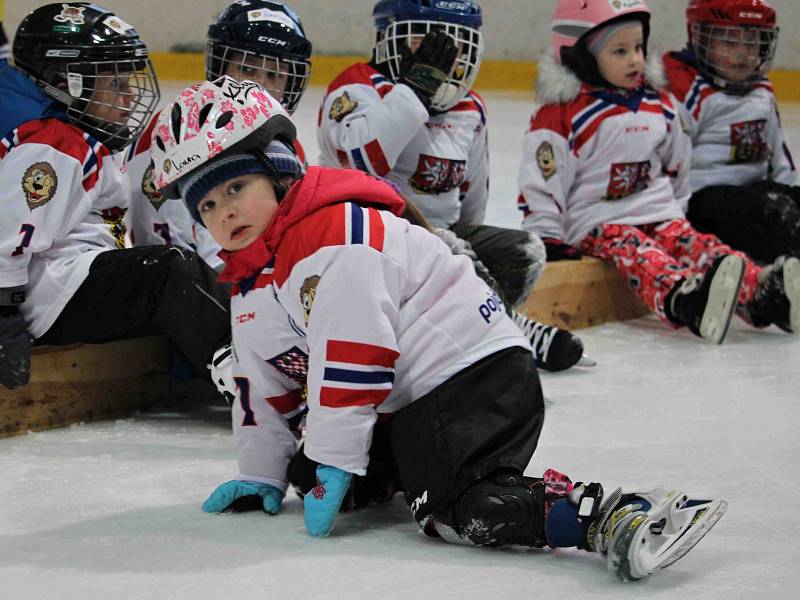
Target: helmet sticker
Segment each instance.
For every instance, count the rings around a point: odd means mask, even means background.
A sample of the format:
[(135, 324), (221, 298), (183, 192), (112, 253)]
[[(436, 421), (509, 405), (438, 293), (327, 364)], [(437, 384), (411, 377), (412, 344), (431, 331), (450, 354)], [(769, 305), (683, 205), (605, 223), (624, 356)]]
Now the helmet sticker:
[(104, 24), (117, 33), (123, 35), (127, 32), (133, 29), (133, 27), (118, 17), (114, 16), (110, 16), (103, 20)]
[(25, 171), (21, 183), (26, 199), (29, 210), (33, 211), (33, 209), (43, 206), (53, 198), (57, 190), (58, 184), (58, 179), (54, 169), (48, 162), (40, 162), (32, 165)]
[(618, 12), (630, 10), (636, 8), (646, 8), (646, 6), (642, 0), (608, 0), (610, 7), (614, 10)]
[(70, 23), (76, 25), (84, 25), (85, 23), (84, 12), (86, 7), (71, 6), (68, 4), (62, 4), (62, 10), (60, 14), (53, 17), (56, 22), (63, 23)]
[(80, 49), (48, 49), (45, 55), (48, 58), (76, 58), (80, 56)]
[(68, 90), (71, 96), (75, 98), (80, 98), (84, 89), (83, 84), (83, 78), (82, 74), (78, 73), (68, 73), (67, 78)]
[(250, 22), (259, 21), (269, 21), (278, 23), (288, 27), (294, 31), (296, 29), (296, 25), (292, 19), (283, 12), (266, 9), (260, 9), (248, 11), (247, 15)]

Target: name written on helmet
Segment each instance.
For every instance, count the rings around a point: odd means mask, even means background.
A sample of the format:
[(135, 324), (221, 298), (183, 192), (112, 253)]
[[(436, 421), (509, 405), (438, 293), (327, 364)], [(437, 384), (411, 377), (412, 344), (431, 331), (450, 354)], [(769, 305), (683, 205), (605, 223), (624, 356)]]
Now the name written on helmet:
[(170, 159), (165, 160), (162, 168), (165, 173), (169, 173), (173, 167), (177, 172), (181, 172), (184, 168), (202, 159), (199, 154), (195, 154), (190, 156), (186, 157), (178, 163), (176, 163)]
[(764, 18), (761, 13), (753, 12), (743, 11), (739, 13), (739, 18), (749, 19), (760, 20)]

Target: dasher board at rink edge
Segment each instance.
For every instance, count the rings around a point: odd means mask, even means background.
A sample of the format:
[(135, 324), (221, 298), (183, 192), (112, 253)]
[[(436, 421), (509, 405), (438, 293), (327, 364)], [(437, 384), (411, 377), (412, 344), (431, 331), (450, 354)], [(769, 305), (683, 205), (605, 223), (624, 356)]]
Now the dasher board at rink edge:
[(169, 373), (170, 349), (168, 340), (162, 335), (100, 344), (76, 344), (68, 346), (43, 346), (34, 348), (32, 359), (32, 376), (28, 385), (11, 391), (0, 385), (0, 438), (79, 423), (121, 417), (153, 405), (166, 403), (203, 402), (214, 398), (216, 392), (209, 382), (198, 379), (178, 381)]

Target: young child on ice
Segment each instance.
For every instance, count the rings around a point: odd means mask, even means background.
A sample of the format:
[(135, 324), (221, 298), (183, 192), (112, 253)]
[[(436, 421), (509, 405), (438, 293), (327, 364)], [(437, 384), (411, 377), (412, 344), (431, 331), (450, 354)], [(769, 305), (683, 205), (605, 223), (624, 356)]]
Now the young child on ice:
[(303, 406), (302, 387), (307, 386), (305, 454), (317, 463), (318, 484), (304, 498), (305, 525), (312, 536), (328, 536), (353, 476), (365, 474), (373, 428), (379, 416), (390, 417), (392, 449), (412, 514), (426, 533), (452, 542), (475, 545), (578, 546), (606, 555), (610, 567), (623, 579), (641, 579), (679, 559), (704, 536), (727, 509), (723, 500), (696, 500), (678, 492), (657, 491), (626, 494), (594, 483), (574, 484), (564, 475), (549, 469), (541, 479), (522, 475), (537, 445), (544, 414), (541, 388), (529, 344), (466, 257), (453, 255), (441, 239), (399, 217), (404, 202), (388, 184), (360, 171), (311, 167), (305, 173), (290, 148), (296, 131), (280, 105), (259, 86), (223, 78), (184, 90), (174, 104), (163, 111), (153, 135), (154, 182), (166, 197), (182, 197), (193, 215), (225, 250), (222, 279), (233, 283), (232, 321), (237, 393), (232, 416), (240, 470), (235, 479), (222, 484), (206, 500), (202, 509), (209, 513), (255, 509), (278, 513), (287, 487), (286, 468), (296, 449), (296, 417)]
[(767, 77), (778, 41), (777, 15), (773, 7), (763, 0), (691, 0), (687, 6), (688, 43), (685, 50), (665, 54), (664, 61), (670, 90), (678, 100), (692, 139), (691, 197), (688, 203), (687, 217), (698, 230), (716, 234), (726, 243), (763, 263), (771, 263), (782, 255), (800, 256), (800, 193), (795, 162), (781, 124), (773, 88)]
[(601, 0), (559, 0), (552, 24), (554, 55), (542, 60), (537, 94), (540, 105), (525, 137), (519, 179), (521, 191), (518, 203), (524, 215), (522, 228), (534, 230), (550, 245), (569, 257), (579, 251), (614, 263), (646, 305), (670, 326), (687, 326), (694, 334), (721, 344), (734, 309), (757, 327), (774, 323), (786, 331), (800, 333), (800, 259), (790, 258), (763, 269), (710, 234), (694, 231), (681, 210), (689, 196), (690, 140), (669, 96), (656, 90), (662, 84), (656, 64), (646, 62), (650, 10), (644, 1), (634, 0), (620, 4)]

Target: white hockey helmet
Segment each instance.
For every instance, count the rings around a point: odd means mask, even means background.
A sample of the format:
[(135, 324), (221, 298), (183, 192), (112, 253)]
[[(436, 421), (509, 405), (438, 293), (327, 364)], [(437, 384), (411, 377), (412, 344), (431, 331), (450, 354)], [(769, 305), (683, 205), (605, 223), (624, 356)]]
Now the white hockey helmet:
[(296, 136), (295, 127), (283, 106), (262, 87), (251, 81), (238, 82), (226, 75), (212, 82), (207, 81), (183, 90), (174, 102), (162, 111), (152, 133), (151, 156), (154, 165), (153, 178), (155, 186), (167, 198), (180, 199), (179, 185), (192, 172), (213, 160), (217, 160), (234, 153), (261, 152), (275, 139), (291, 146)]

